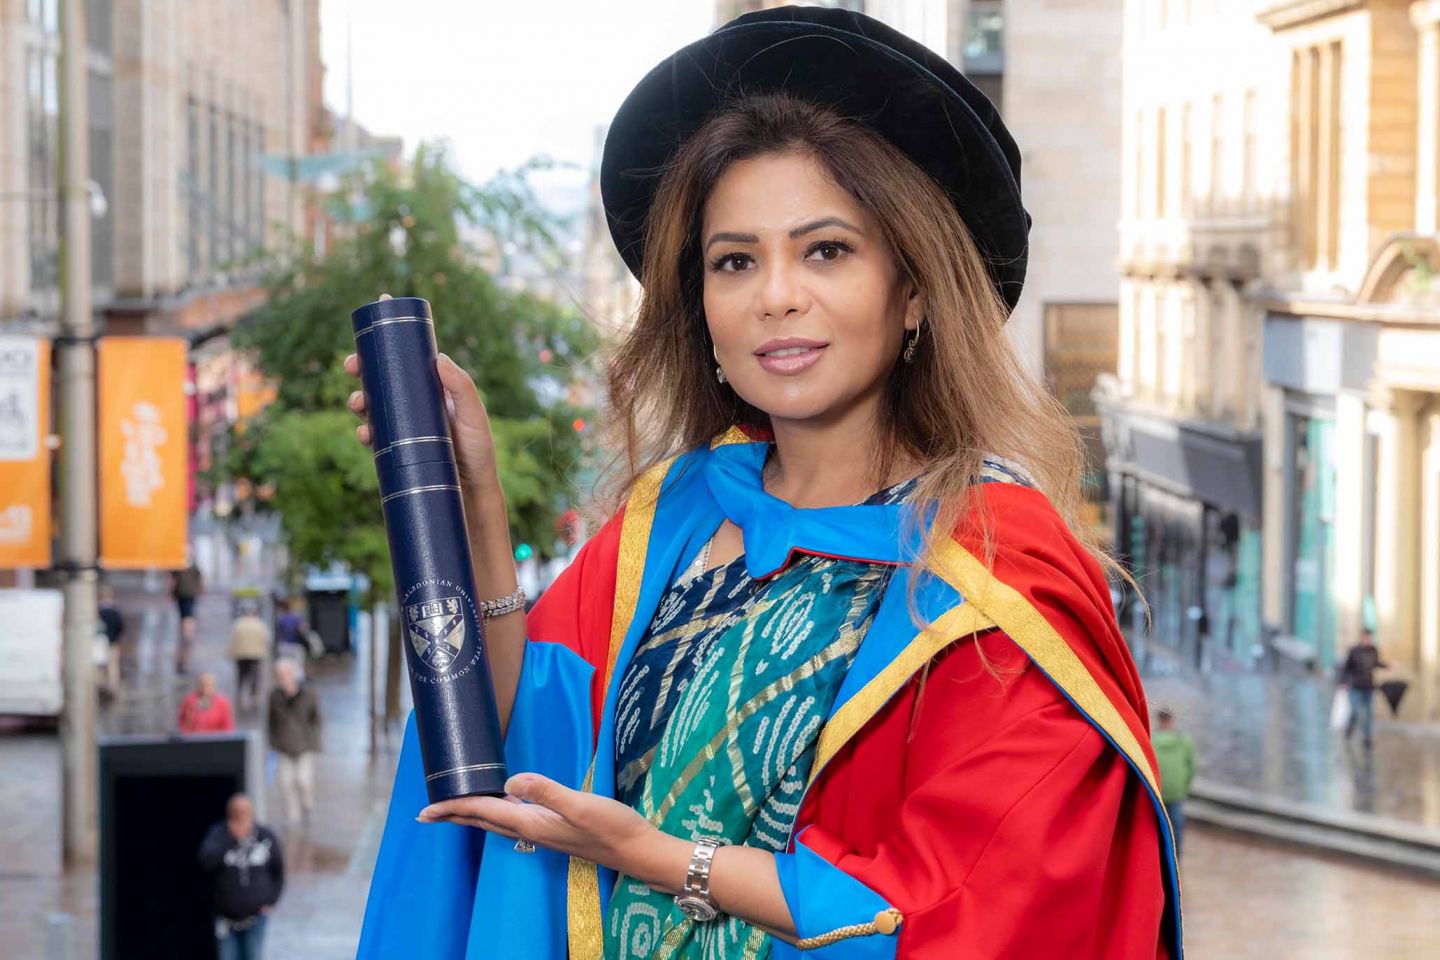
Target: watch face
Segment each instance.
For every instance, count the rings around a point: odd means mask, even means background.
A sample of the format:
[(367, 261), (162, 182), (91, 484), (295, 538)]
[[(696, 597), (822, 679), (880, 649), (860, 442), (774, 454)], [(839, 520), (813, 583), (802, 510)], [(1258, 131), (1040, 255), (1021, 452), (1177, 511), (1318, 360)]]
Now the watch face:
[(680, 896), (675, 898), (676, 905), (687, 918), (696, 922), (706, 922), (714, 919), (717, 915), (716, 909), (706, 900), (690, 896)]

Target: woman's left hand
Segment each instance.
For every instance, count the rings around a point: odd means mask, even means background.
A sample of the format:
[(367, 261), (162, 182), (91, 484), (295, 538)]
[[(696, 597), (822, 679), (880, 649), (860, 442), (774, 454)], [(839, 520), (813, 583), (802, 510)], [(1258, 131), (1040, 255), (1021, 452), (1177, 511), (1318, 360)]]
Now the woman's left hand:
[[(685, 842), (662, 833), (631, 807), (613, 799), (570, 789), (541, 775), (526, 773), (513, 776), (506, 782), (507, 797), (464, 797), (427, 806), (418, 817), (423, 822), (448, 822), (475, 827), (578, 857), (616, 870), (641, 881), (675, 887), (683, 879), (688, 847)], [(670, 879), (667, 863), (678, 863), (680, 877)]]

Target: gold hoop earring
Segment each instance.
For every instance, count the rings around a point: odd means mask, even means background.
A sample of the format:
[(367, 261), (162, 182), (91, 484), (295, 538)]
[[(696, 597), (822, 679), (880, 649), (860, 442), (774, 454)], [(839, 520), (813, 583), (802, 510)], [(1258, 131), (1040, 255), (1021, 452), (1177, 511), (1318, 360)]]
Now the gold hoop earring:
[(904, 363), (913, 365), (920, 336), (921, 328), (917, 325), (903, 352), (902, 358)]
[(728, 382), (725, 374), (718, 360), (718, 349), (712, 344), (712, 355), (716, 362), (716, 376), (719, 383), (724, 385)]

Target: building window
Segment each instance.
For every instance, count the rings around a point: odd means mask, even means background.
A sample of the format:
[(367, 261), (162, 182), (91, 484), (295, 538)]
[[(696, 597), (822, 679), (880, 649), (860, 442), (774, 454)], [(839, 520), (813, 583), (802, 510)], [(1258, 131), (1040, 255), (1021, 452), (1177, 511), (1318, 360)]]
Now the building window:
[(1222, 95), (1217, 94), (1213, 97), (1211, 112), (1210, 188), (1210, 198), (1212, 207), (1218, 206), (1224, 200), (1224, 180), (1223, 171), (1224, 153), (1223, 149), (1224, 137), (1224, 103)]
[(1112, 301), (1086, 303), (1047, 303), (1044, 308), (1044, 366), (1047, 385), (1073, 417), (1098, 426), (1097, 412), (1091, 394), (1100, 373), (1115, 373), (1118, 349), (1118, 305)]
[(254, 242), (257, 248), (263, 248), (266, 240), (266, 201), (265, 197), (266, 175), (264, 166), (265, 144), (265, 127), (257, 122), (252, 127), (253, 154), (250, 169), (250, 174), (254, 180), (253, 198), (254, 208), (253, 220), (254, 228)]
[[(1001, 0), (971, 0), (965, 14), (963, 33), (962, 68), (965, 73), (986, 77), (999, 78), (1004, 72), (1004, 58), (1003, 6)], [(972, 77), (994, 102), (999, 103), (998, 87), (993, 95), (980, 80)]]
[(1179, 180), (1180, 194), (1179, 203), (1181, 216), (1189, 217), (1193, 210), (1193, 180), (1192, 169), (1193, 165), (1192, 134), (1193, 114), (1191, 105), (1187, 104), (1183, 107), (1181, 119), (1181, 140)]
[(187, 101), (186, 130), (187, 142), (186, 167), (183, 178), (183, 197), (186, 214), (186, 249), (188, 273), (192, 282), (199, 277), (202, 268), (201, 235), (202, 213), (200, 207), (201, 146), (200, 107), (193, 98)]
[(218, 201), (221, 155), (220, 118), (218, 106), (211, 104), (208, 113), (208, 133), (206, 144), (208, 153), (207, 174), (201, 195), (204, 213), (208, 221), (208, 265), (210, 274), (217, 271), (223, 263), (221, 235), (221, 209)]
[(58, 35), (60, 28), (60, 21), (59, 0), (27, 0), (27, 21), (49, 34)]
[(1145, 201), (1146, 168), (1145, 163), (1146, 152), (1145, 147), (1147, 141), (1146, 116), (1143, 110), (1136, 114), (1134, 119), (1133, 156), (1134, 168), (1131, 175), (1133, 193), (1130, 199), (1134, 218), (1139, 219), (1144, 218), (1147, 212), (1144, 207)]
[(112, 9), (113, 5), (112, 0), (85, 0), (87, 43), (91, 50), (109, 56), (113, 51)]
[(1336, 41), (1295, 51), (1292, 60), (1291, 178), (1294, 201), (1293, 224), (1303, 268), (1333, 270), (1338, 266), (1341, 144), (1340, 139), (1340, 101), (1342, 58), (1342, 43)]
[(1250, 90), (1245, 92), (1244, 105), (1243, 178), (1242, 183), (1242, 194), (1247, 204), (1252, 203), (1257, 199), (1258, 189), (1257, 163), (1258, 159), (1258, 114), (1255, 91)]
[(241, 146), (238, 134), (238, 121), (234, 114), (226, 114), (224, 122), (226, 133), (225, 167), (224, 230), (226, 237), (226, 263), (239, 259), (243, 254), (242, 236), (238, 227), (240, 214), (238, 182)]
[(248, 260), (252, 255), (252, 229), (251, 216), (253, 212), (252, 188), (253, 182), (250, 175), (250, 166), (252, 162), (251, 125), (242, 118), (236, 117), (234, 121), (238, 143), (238, 193), (231, 196), (236, 243), (241, 258)]
[[(58, 289), (59, 271), (60, 205), (58, 201), (59, 177), (59, 97), (57, 52), (48, 45), (27, 50), (26, 63), (26, 87), (29, 251), (30, 285), (33, 292), (44, 293)], [(44, 16), (44, 9), (36, 9), (37, 16)]]
[(1162, 107), (1157, 110), (1155, 138), (1156, 148), (1156, 156), (1154, 172), (1155, 193), (1154, 200), (1154, 209), (1158, 217), (1163, 218), (1170, 214), (1167, 193), (1167, 109)]
[[(90, 176), (110, 202), (114, 204), (113, 173), (114, 162), (113, 155), (114, 128), (113, 115), (113, 84), (111, 76), (92, 70), (88, 78)], [(114, 286), (114, 271), (113, 216), (108, 214), (102, 217), (91, 217), (92, 264), (92, 283), (97, 289), (108, 290)], [(90, 7), (98, 5), (92, 1)]]
[(1223, 281), (1202, 286), (1205, 315), (1205, 340), (1207, 375), (1201, 380), (1201, 387), (1209, 390), (1208, 403), (1212, 417), (1218, 420), (1233, 420), (1234, 414), (1231, 392), (1235, 378), (1216, 374), (1229, 368), (1227, 348), (1232, 341), (1231, 320), (1229, 313), (1229, 285)]
[(1086, 465), (1083, 479), (1087, 499), (1093, 503), (1105, 501), (1105, 462), (1098, 410), (1092, 395), (1100, 373), (1114, 374), (1117, 369), (1119, 346), (1119, 325), (1118, 304), (1114, 302), (1047, 303), (1044, 308), (1044, 372), (1047, 386), (1070, 414), (1081, 431), (1086, 446)]

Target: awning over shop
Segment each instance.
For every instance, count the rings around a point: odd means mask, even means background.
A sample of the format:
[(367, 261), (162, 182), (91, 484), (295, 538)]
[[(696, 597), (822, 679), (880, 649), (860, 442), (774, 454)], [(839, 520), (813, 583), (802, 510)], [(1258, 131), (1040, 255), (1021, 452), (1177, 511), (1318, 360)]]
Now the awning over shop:
[(1258, 522), (1262, 508), (1261, 437), (1257, 434), (1225, 434), (1212, 427), (1169, 420), (1117, 406), (1104, 408), (1107, 461), (1111, 471), (1131, 474), (1151, 481), (1171, 491)]

